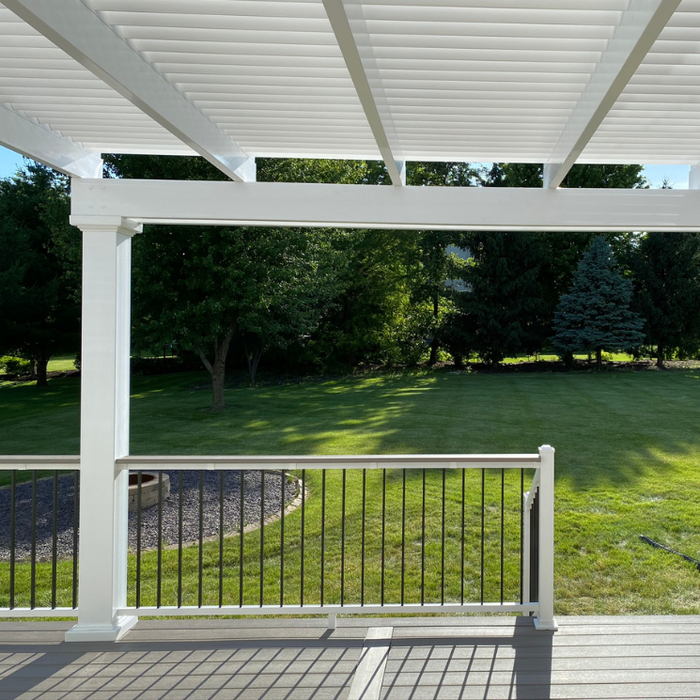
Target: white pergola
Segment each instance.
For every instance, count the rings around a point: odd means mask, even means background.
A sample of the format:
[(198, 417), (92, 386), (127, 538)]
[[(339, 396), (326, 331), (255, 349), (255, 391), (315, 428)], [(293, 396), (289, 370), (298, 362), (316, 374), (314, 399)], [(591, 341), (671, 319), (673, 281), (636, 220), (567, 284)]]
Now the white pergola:
[[(72, 222), (84, 232), (81, 464), (82, 492), (94, 495), (81, 503), (80, 565), (80, 620), (69, 639), (115, 639), (136, 620), (117, 615), (125, 600), (127, 472), (116, 461), (129, 454), (130, 239), (147, 222), (501, 230), (647, 230), (680, 231), (700, 229), (700, 0), (0, 0), (0, 143), (73, 177)], [(543, 189), (418, 188), (405, 186), (406, 161), (543, 162)], [(383, 159), (393, 187), (255, 183), (255, 157)], [(690, 191), (558, 190), (573, 163), (690, 164)], [(229, 177), (231, 182), (102, 181), (101, 153), (200, 154)], [(539, 582), (545, 598), (552, 582), (545, 577)], [(544, 627), (553, 622), (550, 609), (540, 621)]]

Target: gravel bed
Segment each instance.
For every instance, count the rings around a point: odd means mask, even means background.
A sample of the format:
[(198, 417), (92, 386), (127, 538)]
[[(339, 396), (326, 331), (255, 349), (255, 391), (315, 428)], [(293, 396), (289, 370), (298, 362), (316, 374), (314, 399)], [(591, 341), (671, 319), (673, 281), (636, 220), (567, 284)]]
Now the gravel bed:
[[(199, 541), (200, 475), (203, 475), (203, 499), (202, 538), (219, 535), (220, 509), (220, 471), (189, 471), (163, 470), (170, 477), (171, 493), (162, 505), (162, 537), (164, 546), (177, 544), (179, 533), (179, 480), (182, 473), (182, 536), (184, 544)], [(52, 559), (53, 517), (53, 478), (37, 480), (36, 529), (36, 557), (39, 561)], [(74, 480), (72, 475), (65, 475), (58, 478), (58, 502), (56, 525), (58, 558), (71, 557), (73, 552)], [(17, 560), (31, 558), (32, 520), (32, 483), (26, 482), (16, 486), (15, 556)], [(224, 534), (238, 532), (240, 525), (240, 471), (224, 471)], [(261, 517), (261, 471), (245, 471), (244, 476), (244, 527), (259, 524)], [(10, 488), (0, 488), (0, 561), (10, 561)], [(265, 519), (279, 515), (281, 507), (281, 474), (277, 472), (266, 472), (264, 514)], [(159, 507), (153, 506), (141, 511), (141, 549), (157, 547)], [(137, 513), (129, 513), (129, 547), (136, 549)], [(285, 505), (293, 500), (299, 491), (297, 482), (287, 478), (285, 485)]]

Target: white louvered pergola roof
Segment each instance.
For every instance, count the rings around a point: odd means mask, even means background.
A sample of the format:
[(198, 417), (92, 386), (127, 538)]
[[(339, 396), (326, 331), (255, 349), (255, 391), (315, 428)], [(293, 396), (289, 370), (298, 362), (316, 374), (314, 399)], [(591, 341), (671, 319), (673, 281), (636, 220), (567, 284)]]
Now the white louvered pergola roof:
[[(700, 0), (0, 0), (0, 144), (80, 178), (101, 177), (100, 153), (201, 154), (236, 182), (254, 182), (256, 157), (284, 157), (384, 159), (394, 186), (405, 183), (405, 161), (532, 162), (545, 163), (545, 187), (555, 190), (574, 163), (699, 164), (700, 155)], [(691, 188), (697, 176), (691, 168)]]

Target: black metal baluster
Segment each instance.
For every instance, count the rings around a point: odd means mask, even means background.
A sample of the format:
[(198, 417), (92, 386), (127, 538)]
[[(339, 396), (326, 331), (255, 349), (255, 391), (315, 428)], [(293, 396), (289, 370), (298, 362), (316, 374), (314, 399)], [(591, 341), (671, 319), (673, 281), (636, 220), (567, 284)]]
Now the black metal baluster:
[(280, 545), (280, 607), (283, 607), (284, 603), (284, 548), (285, 526), (285, 519), (284, 515), (285, 507), (285, 490), (286, 482), (285, 471), (281, 470), (281, 494), (280, 517), (281, 518)]
[(341, 522), (341, 591), (340, 602), (341, 608), (344, 604), (345, 582), (345, 527), (346, 505), (346, 485), (347, 469), (342, 469), (342, 487)]
[(184, 480), (183, 471), (180, 469), (178, 477), (178, 570), (177, 593), (177, 604), (178, 608), (182, 606), (182, 588), (183, 566), (183, 502)]
[(36, 607), (36, 532), (37, 510), (37, 473), (34, 469), (32, 472), (32, 505), (31, 542), (31, 556), (30, 601), (30, 606), (32, 610)]
[(505, 492), (505, 469), (501, 468), (501, 499), (500, 506), (501, 510), (500, 527), (500, 601), (502, 605), (504, 601), (504, 549), (505, 539), (504, 535), (505, 529), (504, 530)]
[(460, 568), (461, 584), (461, 603), (464, 604), (464, 593), (465, 571), (465, 512), (466, 490), (465, 485), (466, 477), (466, 469), (462, 468), (462, 490), (461, 513), (461, 564)]
[(361, 586), (360, 605), (364, 606), (365, 576), (365, 557), (366, 535), (366, 469), (363, 469), (362, 474), (362, 522), (361, 545)]
[(381, 605), (384, 605), (385, 583), (385, 542), (386, 520), (386, 468), (383, 469), (382, 486), (382, 522), (381, 545), (381, 577), (380, 600)]
[(219, 516), (219, 589), (218, 604), (221, 608), (223, 604), (223, 599), (224, 545), (224, 528), (225, 524), (224, 517), (224, 481), (225, 473), (223, 469), (220, 472)]
[(198, 522), (198, 607), (202, 608), (203, 600), (203, 523), (204, 501), (204, 472), (200, 470), (199, 475), (199, 499)]
[(239, 527), (239, 606), (243, 607), (244, 572), (244, 530), (245, 486), (245, 471), (239, 471), (240, 487), (240, 495), (239, 514), (240, 518)]
[(51, 608), (56, 609), (57, 567), (57, 541), (58, 497), (58, 471), (54, 469), (53, 476), (53, 497), (52, 501), (53, 511), (52, 534), (52, 550), (51, 563), (52, 567), (51, 578)]
[(484, 602), (484, 549), (485, 525), (485, 469), (482, 468), (481, 483), (481, 532), (480, 555), (480, 569), (481, 573), (480, 580), (480, 601), (482, 605)]
[(305, 494), (306, 470), (302, 469), (301, 499), (301, 551), (300, 574), (300, 606), (304, 607), (304, 576), (305, 554)]
[(73, 609), (77, 608), (78, 600), (78, 548), (79, 526), (79, 491), (80, 483), (79, 470), (75, 470), (74, 475), (74, 491), (73, 514), (73, 531), (72, 554), (72, 605)]
[(158, 474), (158, 513), (157, 536), (157, 607), (161, 607), (162, 601), (162, 534), (163, 486), (163, 472), (161, 469)]
[(141, 527), (142, 484), (142, 471), (138, 469), (137, 474), (136, 514), (136, 607), (139, 608), (141, 603), (141, 538), (142, 534)]
[(259, 606), (263, 608), (264, 598), (264, 534), (265, 512), (265, 471), (261, 470), (261, 493), (260, 516), (260, 551), (259, 574), (260, 578), (259, 583)]
[(425, 537), (426, 515), (426, 469), (423, 467), (422, 474), (422, 511), (421, 534), (421, 605), (424, 605), (425, 601)]
[(320, 565), (321, 569), (320, 574), (320, 604), (322, 608), (324, 604), (325, 565), (325, 539), (326, 487), (326, 470), (322, 469), (322, 501), (321, 524), (321, 558)]
[(520, 474), (520, 603), (524, 604), (523, 587), (524, 563), (524, 483), (524, 469), (520, 469)]
[(444, 594), (445, 584), (445, 540), (446, 518), (446, 470), (443, 466), (442, 471), (442, 520), (441, 543), (441, 604), (444, 604), (445, 598)]
[[(10, 609), (14, 609), (15, 605), (15, 578), (16, 566), (15, 562), (16, 544), (16, 472), (12, 469), (11, 474), (10, 495), (11, 499), (10, 508), (10, 557), (9, 588), (10, 598), (9, 605)], [(75, 592), (78, 588), (74, 586), (74, 601), (75, 599)], [(73, 606), (75, 608), (75, 601)]]

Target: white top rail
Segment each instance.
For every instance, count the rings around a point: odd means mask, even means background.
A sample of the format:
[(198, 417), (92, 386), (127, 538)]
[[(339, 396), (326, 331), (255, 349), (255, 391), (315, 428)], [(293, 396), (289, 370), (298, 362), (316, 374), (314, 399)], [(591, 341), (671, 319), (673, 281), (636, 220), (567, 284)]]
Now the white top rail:
[(63, 469), (80, 469), (80, 456), (76, 455), (0, 455), (0, 471), (4, 468), (14, 470), (40, 470)]
[(353, 468), (372, 469), (392, 468), (399, 469), (424, 468), (434, 469), (445, 468), (455, 469), (462, 468), (538, 468), (540, 464), (539, 454), (490, 454), (472, 455), (450, 454), (416, 454), (408, 455), (267, 456), (139, 456), (133, 455), (116, 460), (117, 466), (126, 469), (174, 469), (178, 470), (195, 469), (219, 469), (224, 468), (258, 470), (303, 469), (349, 469)]
[[(447, 468), (451, 469), (468, 468), (472, 469), (537, 468), (541, 465), (539, 454), (478, 454), (472, 455), (450, 454), (417, 454), (413, 455), (384, 455), (280, 456), (258, 455), (245, 456), (147, 455), (131, 455), (116, 460), (117, 468), (140, 470), (159, 469), (187, 470), (212, 469), (286, 470), (303, 469), (350, 469), (354, 468), (371, 469), (393, 468), (398, 469), (424, 468), (433, 469)], [(0, 469), (23, 470), (80, 469), (80, 457), (76, 455), (0, 455)]]

